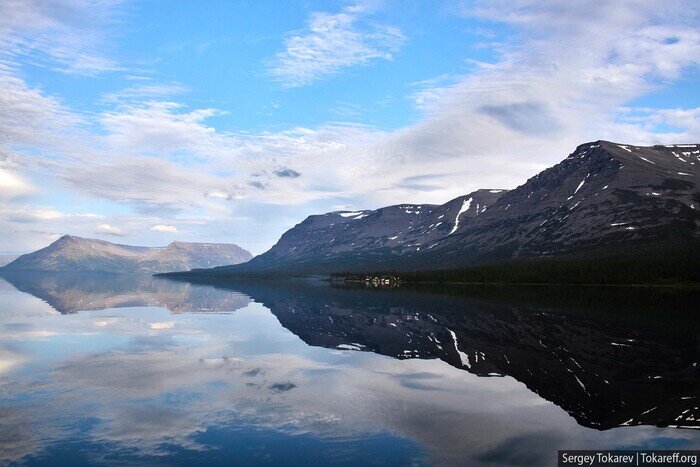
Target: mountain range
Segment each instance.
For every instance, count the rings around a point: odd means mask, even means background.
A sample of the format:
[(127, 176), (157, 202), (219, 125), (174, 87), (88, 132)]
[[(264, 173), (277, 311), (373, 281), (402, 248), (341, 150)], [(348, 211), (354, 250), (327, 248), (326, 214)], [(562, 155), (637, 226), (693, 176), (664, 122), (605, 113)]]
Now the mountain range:
[(173, 242), (164, 247), (149, 247), (120, 245), (101, 240), (65, 235), (46, 247), (31, 253), (22, 255), (2, 268), (0, 271), (20, 271), (24, 270), (39, 271), (134, 273), (149, 274), (237, 264), (253, 258), (249, 252), (234, 244)]
[(339, 211), (310, 216), (284, 234), (270, 250), (243, 264), (195, 271), (187, 274), (221, 276), (252, 273), (320, 273), (364, 271), (406, 271), (448, 269), (498, 262), (550, 258), (603, 258), (621, 254), (647, 256), (652, 252), (664, 255), (669, 251), (684, 257), (696, 257), (700, 237), (698, 233), (700, 198), (697, 181), (700, 162), (700, 144), (686, 144), (645, 147), (597, 141), (581, 145), (560, 163), (534, 176), (513, 190), (482, 189), (454, 199), (442, 205), (422, 204), (402, 204), (373, 210)]

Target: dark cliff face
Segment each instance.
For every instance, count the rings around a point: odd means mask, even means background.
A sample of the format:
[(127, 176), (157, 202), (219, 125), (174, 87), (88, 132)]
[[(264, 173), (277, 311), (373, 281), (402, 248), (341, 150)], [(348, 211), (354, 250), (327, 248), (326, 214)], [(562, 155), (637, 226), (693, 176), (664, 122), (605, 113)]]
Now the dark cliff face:
[(311, 216), (284, 234), (275, 246), (246, 264), (202, 273), (275, 272), (323, 273), (338, 271), (417, 270), (460, 267), (495, 261), (562, 256), (585, 253), (609, 254), (621, 246), (645, 245), (681, 247), (699, 242), (700, 194), (697, 183), (700, 164), (700, 145), (638, 147), (599, 141), (580, 146), (562, 162), (538, 174), (514, 190), (480, 190), (453, 200), (443, 205), (397, 205), (371, 211), (339, 212)]
[(156, 248), (122, 245), (94, 239), (89, 239), (65, 235), (45, 248), (21, 256), (4, 267), (3, 271), (31, 270), (36, 271), (97, 272), (124, 273), (154, 273), (175, 271), (239, 263), (249, 260), (252, 256), (249, 252), (233, 244), (216, 244), (173, 242), (165, 247)]

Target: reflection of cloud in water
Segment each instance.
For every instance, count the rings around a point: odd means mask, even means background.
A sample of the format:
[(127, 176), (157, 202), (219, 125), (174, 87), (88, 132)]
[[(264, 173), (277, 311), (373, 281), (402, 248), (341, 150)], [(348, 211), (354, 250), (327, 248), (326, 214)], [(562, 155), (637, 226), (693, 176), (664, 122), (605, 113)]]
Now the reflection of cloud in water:
[[(88, 416), (99, 421), (87, 432), (88, 440), (136, 449), (144, 455), (166, 455), (166, 443), (189, 449), (209, 449), (196, 438), (208, 428), (236, 425), (269, 428), (295, 435), (309, 433), (323, 437), (346, 439), (386, 432), (420, 442), (445, 461), (481, 460), (485, 462), (507, 461), (507, 451), (527, 449), (533, 463), (547, 462), (553, 445), (565, 445), (569, 448), (594, 446), (642, 445), (658, 432), (653, 428), (634, 428), (601, 433), (580, 427), (556, 406), (541, 399), (511, 378), (480, 378), (436, 360), (398, 360), (362, 352), (343, 352), (309, 347), (279, 325), (274, 315), (256, 303), (232, 315), (171, 315), (174, 326), (153, 331), (150, 325), (163, 322), (167, 312), (161, 309), (123, 309), (118, 317), (111, 311), (27, 320), (24, 331), (30, 332), (37, 325), (57, 333), (41, 340), (58, 345), (78, 344), (79, 348), (39, 371), (14, 373), (3, 394), (5, 398), (23, 394), (31, 403), (14, 404), (0, 419), (3, 441), (2, 456), (8, 460), (59, 442), (71, 433), (71, 425)], [(90, 341), (96, 337), (109, 345), (90, 351)], [(692, 437), (678, 430), (664, 435), (681, 439)], [(96, 321), (110, 323), (93, 336)], [(40, 363), (50, 355), (31, 355)], [(37, 425), (30, 430), (24, 428), (29, 419)]]
[(20, 365), (27, 360), (20, 354), (19, 354), (0, 348), (0, 375), (9, 371), (14, 367)]
[(661, 434), (681, 447), (698, 446), (698, 433), (649, 427), (629, 427), (602, 432), (582, 427), (557, 406), (542, 399), (513, 378), (481, 378), (439, 360), (397, 360), (368, 352), (356, 352), (310, 347), (279, 324), (278, 319), (260, 304), (252, 303), (230, 315), (173, 314), (162, 308), (126, 308), (61, 316), (50, 312), (46, 304), (27, 302), (27, 316), (17, 311), (0, 317), (0, 355), (17, 362), (0, 376), (0, 401), (14, 401), (0, 404), (0, 455), (7, 460), (38, 452), (77, 433), (81, 418), (94, 420), (82, 435), (85, 442), (100, 443), (101, 450), (134, 449), (143, 455), (167, 455), (171, 444), (192, 450), (212, 449), (198, 437), (211, 427), (244, 426), (274, 430), (293, 435), (311, 434), (340, 441), (387, 433), (417, 442), (431, 450), (434, 461), (501, 463), (514, 461), (542, 464), (553, 460), (556, 446), (573, 449), (652, 445)]

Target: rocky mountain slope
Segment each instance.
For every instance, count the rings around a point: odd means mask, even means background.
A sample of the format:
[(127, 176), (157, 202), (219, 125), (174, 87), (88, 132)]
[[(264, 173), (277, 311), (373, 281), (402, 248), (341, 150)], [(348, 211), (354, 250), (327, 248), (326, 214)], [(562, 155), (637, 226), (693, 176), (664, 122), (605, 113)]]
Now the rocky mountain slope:
[(462, 224), (454, 236), (446, 238), (437, 245), (434, 254), (442, 257), (441, 263), (450, 264), (477, 259), (554, 256), (631, 245), (637, 243), (685, 242), (698, 240), (700, 193), (697, 186), (700, 158), (700, 145), (637, 147), (600, 141), (579, 146), (576, 151), (559, 164), (542, 172), (500, 198), (493, 208), (474, 222)]
[(220, 244), (173, 242), (164, 247), (145, 247), (121, 245), (99, 240), (65, 235), (47, 247), (21, 256), (4, 267), (1, 271), (16, 271), (23, 270), (46, 271), (95, 272), (122, 273), (156, 273), (237, 264), (249, 260), (252, 256), (249, 252), (234, 244)]
[(343, 211), (311, 216), (285, 233), (269, 251), (242, 265), (218, 268), (200, 273), (222, 275), (250, 272), (289, 272), (312, 273), (361, 270), (415, 270), (459, 267), (518, 258), (539, 258), (594, 253), (604, 255), (639, 245), (683, 247), (699, 243), (700, 193), (697, 182), (700, 164), (700, 144), (642, 147), (599, 141), (580, 146), (562, 162), (538, 174), (519, 187), (509, 191), (496, 189), (480, 190), (455, 199), (443, 205), (397, 205), (370, 211)]
[[(430, 246), (453, 233), (458, 222), (466, 222), (476, 217), (497, 200), (506, 191), (502, 190), (480, 190), (468, 195), (457, 198), (443, 205), (416, 205), (408, 204), (386, 207), (372, 211), (338, 212), (311, 216), (284, 234), (273, 248), (256, 259), (252, 268), (259, 267), (276, 269), (286, 265), (313, 266), (319, 263), (329, 263), (337, 267), (340, 262), (347, 264), (358, 263), (371, 264), (384, 261), (384, 257), (408, 255)], [(464, 208), (473, 205), (472, 209)]]

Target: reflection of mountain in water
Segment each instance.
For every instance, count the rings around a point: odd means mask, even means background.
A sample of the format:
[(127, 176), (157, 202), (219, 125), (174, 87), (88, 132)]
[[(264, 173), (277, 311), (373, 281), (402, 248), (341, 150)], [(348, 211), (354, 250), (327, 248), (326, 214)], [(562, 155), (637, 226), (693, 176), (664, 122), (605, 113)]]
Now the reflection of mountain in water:
[(146, 275), (125, 275), (35, 272), (4, 273), (1, 277), (21, 291), (36, 296), (63, 314), (110, 308), (150, 306), (164, 307), (173, 312), (230, 312), (247, 306), (251, 301), (249, 297), (238, 293), (194, 284), (180, 283), (156, 278)]
[[(514, 300), (493, 299), (509, 289), (498, 289), (489, 294), (489, 289), (472, 290), (469, 297), (413, 291), (376, 291), (290, 284), (237, 283), (234, 288), (269, 307), (284, 326), (312, 346), (369, 351), (398, 358), (437, 358), (479, 376), (510, 376), (524, 383), (529, 389), (566, 410), (582, 425), (600, 429), (629, 425), (700, 427), (698, 405), (700, 382), (698, 370), (698, 323), (691, 311), (679, 311), (683, 303), (656, 296), (660, 309), (653, 310), (644, 295), (634, 290), (639, 306), (630, 305), (630, 292), (618, 291), (616, 296), (598, 296), (605, 309), (581, 303), (591, 299), (589, 290), (576, 290), (577, 297), (540, 304), (518, 298)], [(534, 290), (535, 297), (551, 293), (551, 288)], [(473, 292), (485, 292), (487, 297), (475, 298)], [(693, 306), (692, 296), (686, 303)]]
[(700, 373), (697, 367), (699, 324), (692, 308), (698, 297), (625, 289), (611, 289), (604, 293), (591, 289), (499, 288), (485, 287), (442, 293), (400, 289), (383, 291), (329, 287), (327, 283), (295, 281), (278, 282), (194, 283), (136, 276), (82, 275), (30, 275), (6, 277), (15, 287), (43, 299), (62, 313), (122, 306), (165, 306), (173, 312), (196, 311), (233, 311), (247, 305), (252, 298), (269, 308), (284, 326), (311, 346), (369, 351), (397, 358), (438, 358), (456, 367), (484, 377), (510, 376), (525, 384), (531, 391), (563, 408), (583, 426), (602, 429), (626, 425), (649, 425), (699, 428)]

